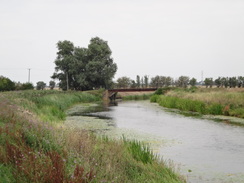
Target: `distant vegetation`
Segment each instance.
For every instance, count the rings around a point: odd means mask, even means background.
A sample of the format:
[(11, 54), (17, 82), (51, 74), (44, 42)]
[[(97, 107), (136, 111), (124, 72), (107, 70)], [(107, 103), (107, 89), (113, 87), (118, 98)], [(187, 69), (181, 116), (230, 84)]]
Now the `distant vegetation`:
[(213, 80), (213, 78), (207, 78), (206, 77), (204, 81), (198, 81), (194, 78), (191, 78), (187, 76), (181, 76), (177, 79), (175, 81), (172, 77), (168, 76), (160, 76), (158, 75), (149, 79), (149, 76), (145, 75), (146, 76), (141, 77), (137, 74), (136, 80), (130, 79), (131, 78), (125, 76), (123, 77), (118, 78), (114, 85), (115, 88), (141, 88), (154, 87), (159, 88), (172, 86), (177, 87), (186, 88), (190, 86), (192, 87), (195, 86), (199, 85), (212, 88), (213, 86), (225, 88), (234, 88), (238, 87), (239, 88), (244, 87), (244, 77), (240, 76), (236, 77), (218, 77), (217, 79)]

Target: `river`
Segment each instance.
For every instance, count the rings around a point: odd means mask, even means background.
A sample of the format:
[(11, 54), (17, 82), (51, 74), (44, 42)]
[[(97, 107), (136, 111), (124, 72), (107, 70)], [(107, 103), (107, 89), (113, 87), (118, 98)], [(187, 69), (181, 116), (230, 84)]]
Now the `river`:
[(244, 182), (244, 127), (222, 122), (218, 122), (211, 120), (193, 117), (187, 117), (165, 109), (148, 101), (132, 101), (128, 102), (121, 102), (115, 106), (111, 106), (102, 111), (89, 113), (84, 116), (76, 116), (80, 113), (69, 112), (73, 114), (67, 118), (67, 123), (75, 125), (80, 125), (84, 128), (87, 128), (112, 137), (120, 137), (124, 135), (129, 138), (134, 138), (145, 141), (151, 144), (153, 150), (166, 161), (173, 163), (180, 173), (184, 175), (189, 183), (239, 183)]

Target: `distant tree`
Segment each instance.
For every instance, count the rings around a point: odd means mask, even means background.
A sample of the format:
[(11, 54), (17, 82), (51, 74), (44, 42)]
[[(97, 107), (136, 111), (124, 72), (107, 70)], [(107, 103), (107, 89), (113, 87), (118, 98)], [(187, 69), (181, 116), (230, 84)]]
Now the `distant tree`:
[(167, 78), (166, 76), (165, 83), (166, 88), (167, 87), (171, 85), (172, 85), (173, 82), (173, 78), (172, 78), (168, 76)]
[(131, 88), (136, 88), (137, 86), (136, 82), (133, 80), (131, 82)]
[(140, 88), (141, 87), (141, 83), (140, 76), (138, 74), (136, 77), (136, 82), (137, 88)]
[(244, 77), (240, 76), (238, 78), (238, 85), (239, 89), (240, 87), (244, 87)]
[(195, 78), (192, 78), (189, 82), (189, 83), (192, 87), (196, 85), (197, 81)]
[(37, 82), (36, 90), (37, 89), (38, 90), (42, 90), (46, 87), (46, 83), (42, 82), (44, 81), (41, 81)]
[(229, 78), (229, 84), (230, 88), (234, 88), (238, 85), (238, 81), (236, 77), (233, 77)]
[(227, 77), (222, 77), (221, 80), (221, 85), (225, 87), (226, 89), (229, 85), (229, 78)]
[(121, 77), (117, 79), (117, 87), (120, 88), (129, 88), (131, 86), (132, 82), (130, 78), (128, 77), (124, 77), (126, 76), (122, 77)]
[(222, 84), (221, 83), (221, 78), (219, 76), (218, 78), (214, 80), (215, 85), (219, 88)]
[(145, 75), (144, 78), (144, 87), (147, 88), (148, 88), (149, 83), (149, 79), (147, 75)]
[(145, 78), (141, 77), (141, 88), (144, 88), (144, 79)]
[(211, 89), (214, 83), (213, 80), (213, 78), (205, 78), (204, 82), (207, 89), (209, 85)]
[(17, 82), (15, 82), (15, 90), (21, 90), (22, 84), (23, 83)]
[(52, 79), (49, 83), (49, 86), (52, 91), (54, 89), (56, 84), (54, 80), (53, 82)]
[(157, 76), (151, 78), (151, 84), (150, 82), (151, 87), (155, 87), (158, 88), (162, 87), (161, 81), (160, 80), (160, 76), (157, 75)]
[(22, 90), (33, 90), (34, 88), (33, 84), (31, 83), (30, 83), (26, 82), (28, 83), (23, 83), (21, 87), (19, 88)]
[(180, 76), (176, 82), (176, 84), (179, 88), (180, 87), (186, 88), (189, 82), (189, 77), (187, 76)]
[(0, 76), (0, 91), (10, 91), (15, 89), (15, 83), (8, 78), (3, 76)]

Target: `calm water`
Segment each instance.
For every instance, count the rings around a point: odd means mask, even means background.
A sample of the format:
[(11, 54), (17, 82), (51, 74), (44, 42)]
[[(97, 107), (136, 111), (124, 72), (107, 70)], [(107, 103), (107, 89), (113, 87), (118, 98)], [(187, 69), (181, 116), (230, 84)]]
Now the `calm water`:
[(244, 127), (237, 126), (224, 123), (216, 122), (209, 120), (199, 119), (192, 117), (186, 117), (172, 112), (168, 112), (158, 105), (143, 101), (144, 102), (122, 102), (115, 106), (111, 106), (108, 111), (96, 112), (91, 115), (100, 116), (110, 121), (109, 124), (113, 123), (112, 128), (133, 130), (137, 132), (157, 137), (155, 141), (149, 141), (153, 144), (161, 140), (162, 143), (157, 144), (157, 148), (154, 148), (155, 152), (161, 155), (164, 160), (172, 160), (175, 165), (180, 168), (180, 172), (187, 177), (188, 182), (195, 183), (201, 182), (214, 183), (235, 183), (244, 182)]

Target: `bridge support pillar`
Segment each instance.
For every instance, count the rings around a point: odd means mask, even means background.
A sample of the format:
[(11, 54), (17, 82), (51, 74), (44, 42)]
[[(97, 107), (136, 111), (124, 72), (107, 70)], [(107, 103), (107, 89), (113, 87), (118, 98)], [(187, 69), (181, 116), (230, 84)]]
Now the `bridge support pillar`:
[(107, 90), (106, 89), (103, 95), (103, 99), (104, 101), (108, 101), (109, 99), (109, 91)]

